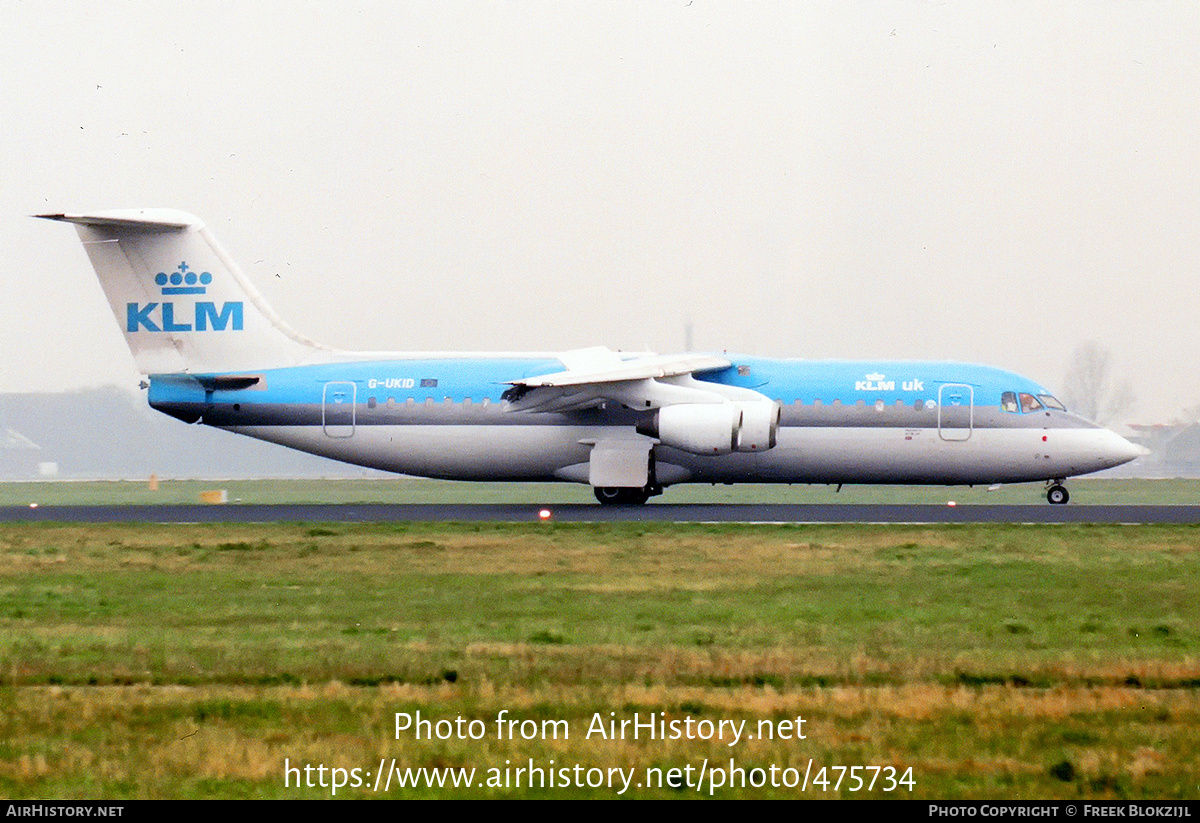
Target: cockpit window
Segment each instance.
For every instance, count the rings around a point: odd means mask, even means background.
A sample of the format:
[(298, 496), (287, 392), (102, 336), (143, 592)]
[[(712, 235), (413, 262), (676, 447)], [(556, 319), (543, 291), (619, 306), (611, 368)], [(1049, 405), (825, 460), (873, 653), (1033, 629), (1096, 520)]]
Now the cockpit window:
[(1022, 413), (1028, 413), (1036, 411), (1043, 408), (1042, 403), (1037, 398), (1030, 394), (1020, 392), (1019, 397), (1021, 409)]
[(1015, 413), (1019, 411), (1016, 392), (1011, 391), (1007, 391), (1002, 394), (1001, 404), (1003, 411)]
[(1038, 398), (1046, 407), (1062, 411), (1067, 411), (1066, 407), (1058, 400), (1054, 396), (1047, 394), (1039, 394)]

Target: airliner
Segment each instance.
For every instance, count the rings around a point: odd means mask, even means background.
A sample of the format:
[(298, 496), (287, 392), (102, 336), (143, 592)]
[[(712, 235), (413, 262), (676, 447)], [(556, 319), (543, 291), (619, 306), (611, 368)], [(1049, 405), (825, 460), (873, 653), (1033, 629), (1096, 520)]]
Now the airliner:
[(1049, 390), (1028, 378), (990, 366), (938, 361), (772, 359), (723, 353), (652, 354), (618, 352), (602, 347), (548, 353), (348, 352), (317, 343), (295, 332), (276, 315), (199, 219), (168, 208), (37, 215), (75, 226), (147, 387), (149, 405), (188, 424), (200, 423), (364, 467), (423, 477), (488, 481), (565, 481), (591, 485), (600, 504), (638, 505), (677, 483), (929, 484), (964, 485), (1044, 482), (1049, 503), (1067, 504), (1066, 478), (1121, 465), (1146, 452), (1113, 432), (1068, 410)]

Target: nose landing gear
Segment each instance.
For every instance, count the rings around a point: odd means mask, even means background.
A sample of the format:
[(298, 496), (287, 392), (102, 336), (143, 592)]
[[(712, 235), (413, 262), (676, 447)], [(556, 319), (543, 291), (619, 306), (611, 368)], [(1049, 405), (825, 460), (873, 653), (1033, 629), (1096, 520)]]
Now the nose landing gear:
[(1058, 505), (1065, 504), (1069, 501), (1069, 492), (1063, 484), (1061, 480), (1055, 480), (1048, 487), (1046, 493), (1047, 499), (1049, 503)]

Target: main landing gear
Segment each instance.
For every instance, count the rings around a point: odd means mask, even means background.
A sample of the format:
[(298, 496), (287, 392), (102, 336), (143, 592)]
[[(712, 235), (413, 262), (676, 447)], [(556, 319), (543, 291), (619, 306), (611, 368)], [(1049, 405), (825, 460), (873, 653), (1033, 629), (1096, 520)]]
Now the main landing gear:
[(648, 486), (642, 488), (632, 487), (594, 487), (594, 493), (598, 501), (603, 505), (641, 505), (646, 503), (649, 498), (662, 493), (662, 486)]
[(1069, 500), (1069, 493), (1065, 486), (1063, 486), (1061, 480), (1055, 480), (1048, 487), (1046, 493), (1047, 499), (1050, 504), (1066, 504)]

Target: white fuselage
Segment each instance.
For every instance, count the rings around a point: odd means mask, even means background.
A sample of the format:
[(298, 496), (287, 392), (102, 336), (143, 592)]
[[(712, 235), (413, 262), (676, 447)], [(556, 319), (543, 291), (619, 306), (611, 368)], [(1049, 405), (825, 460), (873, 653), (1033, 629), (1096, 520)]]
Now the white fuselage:
[[(1102, 470), (1141, 453), (1113, 432), (1100, 428), (1048, 429), (976, 429), (964, 440), (943, 440), (938, 430), (877, 427), (784, 427), (780, 429), (777, 446), (761, 453), (699, 456), (662, 446), (655, 448), (659, 481), (667, 485), (684, 482), (718, 482), (954, 484), (1012, 483), (1060, 478)], [(586, 480), (586, 473), (576, 467), (587, 466), (590, 448), (584, 441), (623, 432), (587, 426), (463, 425), (356, 426), (352, 435), (331, 437), (319, 426), (227, 427), (231, 431), (349, 463), (402, 474), (448, 479), (504, 481)]]

